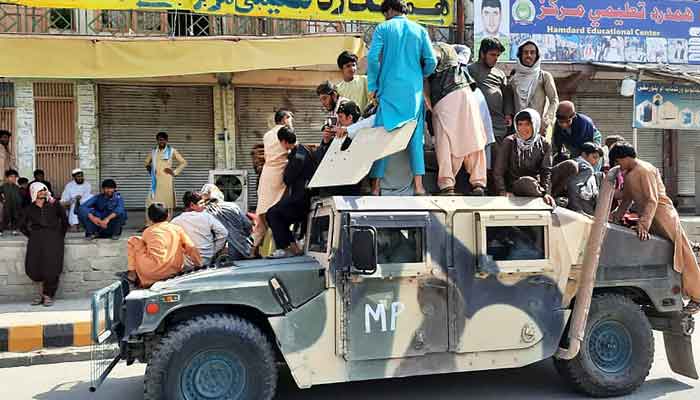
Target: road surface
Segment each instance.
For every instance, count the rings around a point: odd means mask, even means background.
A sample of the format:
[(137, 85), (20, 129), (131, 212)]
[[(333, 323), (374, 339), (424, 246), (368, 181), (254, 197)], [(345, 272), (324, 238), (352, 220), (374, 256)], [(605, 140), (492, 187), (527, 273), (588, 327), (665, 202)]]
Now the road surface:
[[(507, 399), (580, 399), (585, 397), (573, 393), (560, 379), (549, 360), (520, 369), (417, 377), (367, 382), (360, 382), (320, 386), (305, 390), (297, 389), (287, 372), (283, 374), (279, 382), (277, 399), (342, 400), (367, 400), (392, 399), (410, 400), (427, 399), (431, 400), (482, 399), (502, 400)], [(144, 366), (136, 365), (129, 367), (123, 364), (117, 366), (108, 380), (96, 394), (89, 394), (89, 362), (79, 362), (7, 369), (0, 369), (0, 399), (15, 400), (124, 400), (142, 400)], [(700, 383), (674, 374), (668, 369), (662, 340), (656, 334), (656, 353), (654, 365), (646, 382), (638, 392), (625, 398), (639, 400), (666, 399), (681, 400), (700, 399)], [(696, 359), (700, 353), (700, 332), (694, 336)]]

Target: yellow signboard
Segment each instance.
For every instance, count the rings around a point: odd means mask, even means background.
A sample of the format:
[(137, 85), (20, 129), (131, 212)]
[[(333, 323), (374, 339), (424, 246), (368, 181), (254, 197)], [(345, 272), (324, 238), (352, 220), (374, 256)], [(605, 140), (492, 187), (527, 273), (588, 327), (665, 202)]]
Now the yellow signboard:
[[(3, 2), (34, 7), (121, 10), (141, 10), (145, 11), (170, 10), (186, 10), (198, 13), (278, 18), (331, 21), (356, 21), (379, 22), (384, 20), (380, 7), (382, 0), (3, 0)], [(454, 0), (407, 0), (409, 19), (428, 25), (447, 26), (453, 22)]]

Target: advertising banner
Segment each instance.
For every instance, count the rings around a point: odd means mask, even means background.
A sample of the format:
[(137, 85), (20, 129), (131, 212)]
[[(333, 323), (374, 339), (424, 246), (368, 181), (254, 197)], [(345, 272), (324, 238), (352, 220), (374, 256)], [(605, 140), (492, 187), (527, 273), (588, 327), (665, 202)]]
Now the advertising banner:
[(533, 39), (539, 44), (543, 60), (562, 62), (586, 62), (591, 61), (608, 62), (689, 64), (700, 64), (700, 3), (676, 0), (654, 0), (634, 1), (612, 0), (474, 0), (475, 40), (476, 50), (482, 38), (489, 36), (499, 38), (507, 49), (501, 60), (517, 60), (517, 45), (527, 39)]
[(634, 128), (674, 129), (685, 130), (700, 130), (700, 85), (680, 85), (646, 82), (637, 83), (634, 99)]
[[(145, 11), (168, 10), (184, 10), (200, 13), (293, 19), (332, 21), (354, 21), (383, 22), (384, 18), (381, 12), (381, 0), (154, 0), (150, 1), (146, 0), (4, 0), (3, 3), (8, 3), (36, 7), (118, 10), (140, 10)], [(408, 0), (409, 19), (428, 25), (447, 26), (452, 24), (454, 12), (452, 0)]]

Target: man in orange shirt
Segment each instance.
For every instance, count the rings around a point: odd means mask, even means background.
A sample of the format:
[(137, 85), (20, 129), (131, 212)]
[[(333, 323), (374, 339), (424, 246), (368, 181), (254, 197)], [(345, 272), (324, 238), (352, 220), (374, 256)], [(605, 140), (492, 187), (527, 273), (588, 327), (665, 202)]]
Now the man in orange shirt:
[(144, 231), (142, 237), (135, 236), (130, 238), (128, 242), (128, 280), (135, 281), (138, 276), (139, 285), (144, 288), (150, 287), (155, 282), (166, 279), (182, 271), (187, 256), (193, 266), (201, 266), (202, 258), (197, 248), (180, 226), (167, 222), (168, 216), (168, 211), (162, 203), (152, 203), (148, 209), (148, 217), (153, 224)]

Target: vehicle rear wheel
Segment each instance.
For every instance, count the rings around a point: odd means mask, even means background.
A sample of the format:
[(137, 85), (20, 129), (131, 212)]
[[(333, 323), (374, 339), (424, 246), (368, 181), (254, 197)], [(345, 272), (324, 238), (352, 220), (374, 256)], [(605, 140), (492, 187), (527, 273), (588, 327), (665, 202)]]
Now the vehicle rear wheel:
[(144, 395), (144, 400), (204, 400), (221, 399), (244, 400), (269, 400), (274, 396), (277, 382), (277, 369), (273, 350), (269, 341), (261, 331), (251, 323), (235, 316), (220, 314), (214, 314), (194, 318), (176, 326), (165, 335), (156, 348), (146, 369)]
[(639, 387), (647, 377), (653, 361), (654, 343), (651, 325), (639, 306), (625, 296), (613, 294), (604, 294), (593, 297), (584, 338), (578, 355), (572, 360), (554, 360), (558, 372), (578, 391), (594, 397), (607, 397), (620, 396), (631, 393)]

